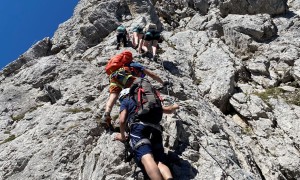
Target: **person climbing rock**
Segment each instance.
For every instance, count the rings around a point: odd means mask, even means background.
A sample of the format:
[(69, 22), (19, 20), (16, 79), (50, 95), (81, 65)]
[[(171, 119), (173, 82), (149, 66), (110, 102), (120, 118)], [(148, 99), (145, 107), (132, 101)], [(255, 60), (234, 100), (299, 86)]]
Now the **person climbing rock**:
[(164, 86), (169, 85), (169, 81), (164, 81), (157, 75), (153, 72), (138, 63), (133, 61), (132, 53), (128, 50), (124, 50), (123, 52), (112, 57), (109, 61), (105, 68), (106, 72), (109, 76), (109, 80), (110, 84), (109, 91), (110, 95), (105, 107), (105, 111), (101, 119), (101, 123), (105, 128), (111, 127), (111, 118), (110, 113), (117, 99), (119, 94), (123, 88), (130, 87), (134, 80), (138, 77), (144, 78), (147, 75)]
[[(129, 143), (133, 151), (134, 157), (139, 167), (147, 174), (150, 179), (166, 179), (170, 180), (173, 179), (171, 172), (165, 162), (166, 160), (166, 155), (164, 154), (164, 150), (162, 136), (162, 129), (159, 123), (162, 119), (162, 114), (166, 113), (170, 114), (180, 107), (176, 104), (169, 106), (162, 106), (159, 96), (156, 91), (147, 79), (138, 78), (134, 81), (132, 86), (121, 91), (119, 98), (121, 104), (120, 109), (119, 121), (120, 125), (120, 133), (116, 133), (115, 139), (124, 142), (129, 137)], [(128, 129), (128, 133), (126, 136), (125, 130)]]
[(158, 42), (160, 38), (160, 33), (161, 32), (157, 31), (157, 27), (156, 24), (150, 23), (144, 29), (144, 33), (143, 37), (140, 41), (138, 49), (138, 52), (144, 56), (150, 56), (151, 54), (149, 51), (149, 47), (151, 46), (152, 50), (152, 60), (157, 61), (158, 56), (157, 53), (157, 48)]
[(134, 49), (137, 49), (139, 44), (139, 42), (143, 37), (144, 33), (143, 31), (143, 27), (142, 25), (138, 25), (133, 28), (132, 44)]
[(128, 39), (129, 39), (129, 35), (124, 25), (123, 26), (122, 24), (118, 26), (116, 32), (117, 30), (117, 36), (116, 34), (117, 40), (117, 46), (116, 48), (118, 51), (121, 45), (121, 41), (123, 42), (123, 46), (126, 47), (127, 47)]

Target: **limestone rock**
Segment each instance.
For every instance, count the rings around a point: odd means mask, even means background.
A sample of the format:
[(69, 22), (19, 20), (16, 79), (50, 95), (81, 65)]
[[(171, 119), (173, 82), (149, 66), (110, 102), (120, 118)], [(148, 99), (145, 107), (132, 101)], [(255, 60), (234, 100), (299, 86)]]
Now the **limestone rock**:
[(51, 54), (50, 50), (52, 45), (50, 39), (48, 38), (44, 38), (43, 40), (39, 41), (35, 44), (28, 50), (23, 54), (16, 60), (4, 67), (4, 68), (1, 73), (2, 74), (5, 76), (9, 76), (11, 74), (16, 72), (25, 64), (32, 60), (40, 58)]
[(272, 15), (277, 15), (282, 14), (286, 12), (288, 8), (286, 2), (288, 1), (284, 0), (264, 0), (260, 1), (252, 0), (228, 0), (230, 1), (221, 2), (220, 5), (220, 9), (223, 16), (225, 16), (229, 14), (257, 14), (266, 13)]
[[(81, 0), (76, 7), (72, 17), (60, 25), (52, 38), (46, 38), (35, 44), (16, 60), (0, 71), (0, 179), (12, 180), (19, 179), (73, 179), (88, 180), (109, 179), (125, 179), (132, 180), (135, 173), (142, 180), (142, 174), (137, 174), (134, 163), (124, 163), (124, 144), (113, 140), (115, 133), (106, 131), (98, 123), (108, 98), (109, 81), (104, 69), (108, 59), (126, 49), (133, 53), (134, 60), (157, 74), (164, 80), (172, 83), (171, 87), (161, 87), (161, 84), (149, 78), (155, 87), (159, 88), (165, 104), (176, 102), (181, 106), (176, 114), (164, 115), (161, 123), (164, 128), (163, 137), (165, 150), (174, 179), (299, 179), (300, 155), (299, 151), (300, 83), (300, 64), (299, 60), (300, 44), (300, 22), (298, 1), (272, 0), (255, 1), (235, 0), (220, 1), (214, 0), (119, 0)], [(124, 24), (130, 33), (136, 24), (146, 24), (150, 22), (157, 23), (163, 39), (158, 48), (159, 57), (157, 63), (141, 56), (131, 47), (123, 47), (119, 50), (115, 49), (116, 42), (115, 31), (119, 23)], [(116, 103), (111, 113), (114, 125), (118, 123), (119, 103)]]

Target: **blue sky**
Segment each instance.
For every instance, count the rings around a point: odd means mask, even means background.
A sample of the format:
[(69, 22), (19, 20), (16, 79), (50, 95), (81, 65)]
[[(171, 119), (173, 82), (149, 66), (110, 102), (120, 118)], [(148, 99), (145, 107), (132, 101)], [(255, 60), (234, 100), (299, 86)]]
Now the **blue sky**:
[(45, 37), (49, 37), (51, 38), (58, 27), (59, 24), (64, 22), (69, 19), (72, 15), (75, 7), (78, 4), (79, 0), (1, 0), (0, 5), (0, 70), (11, 61), (15, 60), (35, 43)]

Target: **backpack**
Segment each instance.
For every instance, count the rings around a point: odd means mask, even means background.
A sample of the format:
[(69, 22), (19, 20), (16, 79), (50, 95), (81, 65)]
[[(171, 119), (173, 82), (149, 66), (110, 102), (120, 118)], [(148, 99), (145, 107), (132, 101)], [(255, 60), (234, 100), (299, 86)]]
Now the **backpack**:
[(131, 63), (133, 59), (132, 57), (132, 53), (128, 50), (124, 50), (123, 52), (112, 57), (108, 62), (105, 68), (107, 75), (110, 75), (117, 70)]
[(126, 29), (123, 25), (119, 25), (121, 26), (118, 26), (117, 31), (119, 33), (125, 33)]
[(156, 24), (151, 23), (147, 25), (146, 26), (144, 30), (146, 32), (153, 32), (157, 30), (157, 28)]
[(131, 87), (130, 88), (130, 95), (134, 97), (134, 99), (137, 103), (137, 106), (135, 111), (134, 120), (135, 122), (140, 121), (149, 123), (154, 124), (159, 124), (162, 118), (163, 114), (163, 112), (161, 100), (157, 90), (153, 87), (148, 79), (142, 78), (137, 78), (133, 83)]

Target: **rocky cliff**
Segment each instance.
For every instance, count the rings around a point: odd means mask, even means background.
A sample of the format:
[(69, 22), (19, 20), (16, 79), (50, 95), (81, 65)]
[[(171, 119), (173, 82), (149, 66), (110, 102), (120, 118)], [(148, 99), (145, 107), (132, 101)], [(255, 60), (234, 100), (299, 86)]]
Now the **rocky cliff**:
[[(109, 57), (121, 51), (115, 49), (116, 43), (115, 32), (118, 22), (122, 22), (130, 32), (137, 23), (153, 22), (158, 24), (164, 39), (160, 46), (158, 63), (139, 57), (136, 51), (130, 47), (126, 48), (132, 51), (136, 60), (155, 72), (163, 79), (173, 83), (171, 89), (162, 89), (162, 95), (168, 99), (175, 100), (181, 107), (177, 114), (167, 115), (163, 118), (165, 152), (167, 153), (173, 175), (177, 180), (194, 179), (248, 179), (300, 179), (300, 23), (300, 2), (295, 0), (134, 0), (81, 0), (75, 8), (73, 16), (67, 21), (60, 25), (52, 38), (44, 38), (31, 47), (16, 60), (8, 65), (0, 71), (0, 179), (13, 180), (68, 179), (93, 180), (100, 179), (134, 179), (134, 175), (141, 176), (135, 169), (134, 163), (124, 163), (124, 144), (112, 140), (115, 134), (102, 130), (97, 123), (97, 114), (101, 114), (108, 96), (108, 79), (103, 69)], [(117, 118), (118, 105), (113, 108), (112, 116)]]

